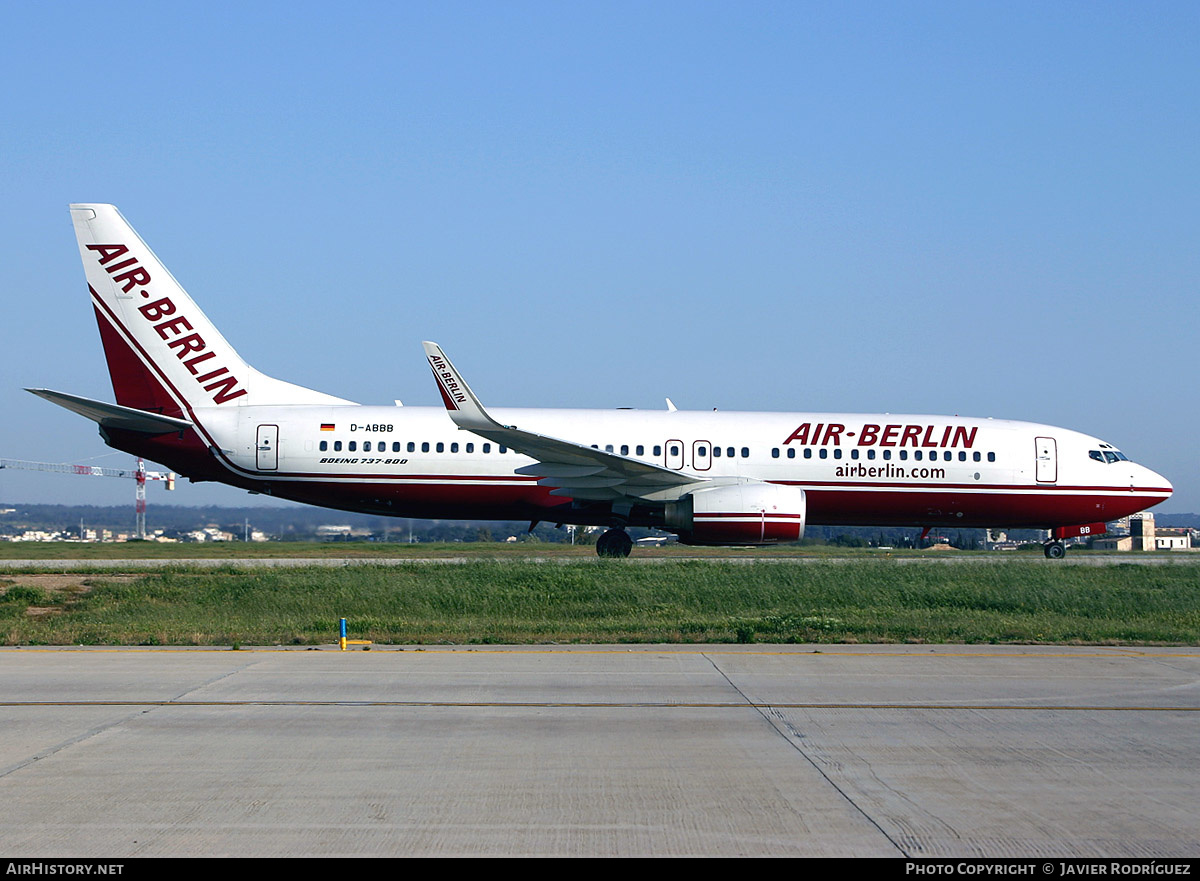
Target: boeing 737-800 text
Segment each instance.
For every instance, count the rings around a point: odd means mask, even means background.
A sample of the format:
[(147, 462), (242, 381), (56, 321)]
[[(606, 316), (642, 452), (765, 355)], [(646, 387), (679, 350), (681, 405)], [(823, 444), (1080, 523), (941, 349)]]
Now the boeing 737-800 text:
[(631, 546), (626, 526), (658, 527), (691, 544), (766, 544), (799, 540), (807, 522), (829, 525), (884, 525), (1051, 528), (1046, 555), (1062, 556), (1064, 537), (1104, 533), (1105, 523), (1161, 502), (1173, 489), (1163, 477), (1130, 460), (1110, 444), (1076, 431), (1016, 421), (917, 415), (687, 411), (486, 409), (437, 344), (424, 343), (444, 408), (366, 406), (263, 375), (243, 360), (112, 205), (78, 204), (71, 211), (117, 404), (41, 389), (32, 392), (95, 421), (107, 445), (162, 463), (194, 481), (217, 481), (255, 492), (338, 509), (414, 518), (524, 520), (610, 527), (596, 545), (601, 556), (627, 556)]

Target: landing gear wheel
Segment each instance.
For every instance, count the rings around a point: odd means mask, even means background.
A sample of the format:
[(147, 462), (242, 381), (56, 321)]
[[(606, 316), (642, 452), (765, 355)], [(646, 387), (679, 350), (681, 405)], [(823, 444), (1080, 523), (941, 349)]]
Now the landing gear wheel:
[(1044, 543), (1044, 554), (1049, 559), (1061, 559), (1065, 557), (1066, 551), (1065, 545), (1059, 541), (1053, 541)]
[(629, 555), (633, 545), (632, 540), (623, 529), (609, 529), (597, 539), (596, 549), (598, 556), (622, 558)]

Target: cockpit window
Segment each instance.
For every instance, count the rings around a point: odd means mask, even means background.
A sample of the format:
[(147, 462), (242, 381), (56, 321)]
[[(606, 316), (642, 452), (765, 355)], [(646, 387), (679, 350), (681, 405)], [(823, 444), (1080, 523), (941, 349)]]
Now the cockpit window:
[(1102, 450), (1093, 450), (1089, 451), (1089, 457), (1094, 460), (1108, 464), (1112, 464), (1119, 461), (1129, 461), (1127, 456), (1120, 452), (1104, 445), (1107, 447)]
[(1104, 462), (1104, 457), (1101, 451), (1093, 450), (1089, 452), (1089, 457), (1092, 459), (1100, 462)]

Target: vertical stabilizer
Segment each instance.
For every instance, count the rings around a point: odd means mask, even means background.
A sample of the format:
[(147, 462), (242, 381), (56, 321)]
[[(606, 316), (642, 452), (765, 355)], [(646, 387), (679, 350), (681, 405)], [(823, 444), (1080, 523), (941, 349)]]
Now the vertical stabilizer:
[(347, 404), (351, 402), (268, 377), (253, 369), (241, 358), (113, 205), (103, 204), (73, 204), (70, 209), (117, 400), (120, 405), (184, 418), (194, 407), (233, 406), (252, 404)]

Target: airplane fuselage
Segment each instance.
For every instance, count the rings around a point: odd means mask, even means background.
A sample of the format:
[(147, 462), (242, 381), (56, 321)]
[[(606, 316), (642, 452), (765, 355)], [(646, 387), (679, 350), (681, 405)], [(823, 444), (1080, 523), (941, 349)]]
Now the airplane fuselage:
[[(1101, 440), (1068, 429), (1017, 421), (917, 415), (681, 411), (512, 409), (492, 410), (499, 420), (704, 479), (741, 478), (799, 487), (807, 493), (809, 523), (830, 525), (1051, 527), (1117, 519), (1162, 501), (1171, 491), (1154, 472), (1124, 458)], [(535, 477), (513, 473), (535, 460), (453, 426), (442, 408), (350, 406), (244, 406), (195, 409), (196, 430), (152, 438), (131, 434), (119, 446), (201, 479), (219, 480), (283, 498), (358, 511), (422, 518), (526, 519), (605, 524), (608, 516), (599, 509), (556, 496)], [(631, 525), (662, 526), (661, 514), (650, 508), (629, 517)]]

